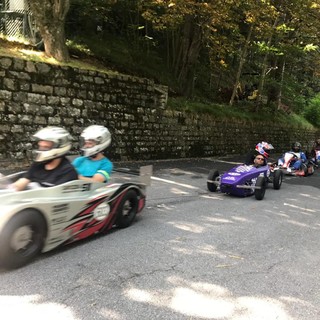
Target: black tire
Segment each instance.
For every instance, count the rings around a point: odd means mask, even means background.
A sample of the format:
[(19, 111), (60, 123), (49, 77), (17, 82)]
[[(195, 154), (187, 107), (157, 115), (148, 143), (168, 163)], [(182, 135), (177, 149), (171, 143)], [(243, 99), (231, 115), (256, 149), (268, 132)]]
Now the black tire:
[(308, 168), (306, 164), (304, 162), (301, 166), (302, 171), (303, 169), (304, 175), (304, 176), (308, 176)]
[[(206, 180), (216, 181), (219, 176), (219, 171), (217, 170), (212, 170), (209, 172), (208, 179)], [(212, 182), (207, 181), (207, 189), (212, 192), (214, 192), (216, 191), (218, 187), (217, 184), (216, 184)]]
[(0, 253), (0, 266), (6, 269), (13, 269), (21, 267), (25, 265), (35, 258), (41, 251), (43, 247), (47, 231), (46, 223), (42, 215), (37, 211), (30, 209), (26, 209), (14, 215), (7, 223), (4, 227), (0, 237), (1, 248)]
[(266, 179), (264, 176), (259, 176), (257, 179), (255, 186), (258, 187), (259, 187), (259, 189), (255, 189), (254, 193), (256, 200), (262, 200), (264, 197), (266, 189), (267, 184)]
[(126, 192), (121, 201), (118, 208), (117, 215), (116, 225), (120, 228), (124, 228), (129, 227), (135, 218), (138, 210), (138, 206), (139, 202), (138, 195), (136, 191), (131, 189)]
[(275, 190), (279, 190), (281, 187), (283, 180), (283, 172), (280, 170), (275, 170), (273, 174), (273, 187)]

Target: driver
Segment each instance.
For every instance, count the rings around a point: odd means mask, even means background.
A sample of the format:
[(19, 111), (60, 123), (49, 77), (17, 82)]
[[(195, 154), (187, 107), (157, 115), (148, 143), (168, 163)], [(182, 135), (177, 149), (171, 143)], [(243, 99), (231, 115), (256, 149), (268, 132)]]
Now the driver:
[(258, 168), (262, 166), (266, 165), (266, 159), (262, 154), (258, 154), (254, 159), (253, 164), (254, 167)]
[(83, 156), (78, 157), (72, 162), (77, 171), (79, 179), (94, 182), (107, 182), (110, 178), (111, 172), (113, 168), (112, 162), (104, 155), (103, 151), (110, 145), (111, 141), (111, 135), (109, 131), (106, 127), (99, 125), (91, 125), (84, 130), (81, 134), (80, 141), (80, 145)]
[(314, 143), (313, 147), (311, 151), (311, 157), (313, 161), (314, 161), (317, 166), (320, 159), (320, 139), (317, 139)]
[(65, 129), (58, 127), (46, 127), (37, 132), (32, 136), (36, 139), (37, 147), (34, 151), (35, 157), (34, 161), (24, 176), (11, 185), (11, 187), (18, 191), (24, 190), (30, 182), (35, 182), (39, 184), (43, 187), (49, 187), (65, 183), (65, 182), (78, 179), (77, 173), (72, 165), (65, 156), (67, 152), (71, 149), (71, 136)]
[[(302, 147), (300, 142), (294, 142), (291, 147), (291, 150), (285, 153), (290, 153), (294, 154), (295, 158), (292, 160), (290, 167), (291, 165), (295, 170), (299, 170), (301, 167), (302, 163), (303, 163), (307, 162), (307, 158), (304, 152), (300, 151)], [(278, 165), (282, 166), (285, 162), (284, 158), (284, 154), (278, 161)]]

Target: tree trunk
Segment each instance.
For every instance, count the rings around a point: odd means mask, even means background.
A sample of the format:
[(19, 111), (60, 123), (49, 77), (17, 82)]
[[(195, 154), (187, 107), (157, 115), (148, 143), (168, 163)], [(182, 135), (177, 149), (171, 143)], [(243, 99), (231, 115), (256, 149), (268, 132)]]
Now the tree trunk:
[(281, 79), (279, 93), (278, 98), (277, 109), (280, 110), (282, 102), (282, 92), (284, 79), (285, 67), (285, 62), (286, 62), (284, 58), (281, 71)]
[[(262, 71), (259, 83), (258, 90), (258, 94), (256, 100), (256, 106), (255, 108), (257, 112), (260, 106), (262, 102), (262, 95), (264, 87), (265, 80), (267, 73), (267, 65), (268, 61), (269, 53), (267, 52), (264, 57), (263, 62)], [(270, 47), (272, 40), (273, 35), (273, 31), (275, 28), (278, 22), (278, 18), (276, 18), (272, 27), (272, 31), (267, 42), (267, 47)]]
[(48, 57), (52, 57), (61, 62), (65, 62), (69, 61), (69, 53), (66, 45), (65, 32), (65, 18), (70, 6), (70, 0), (29, 0), (30, 8), (35, 20), (37, 26), (44, 42), (45, 52)]
[(254, 25), (252, 23), (248, 33), (244, 47), (241, 54), (240, 59), (239, 66), (237, 72), (234, 86), (233, 90), (229, 103), (231, 105), (233, 105), (234, 101), (237, 91), (240, 80), (241, 75), (243, 66), (245, 62), (248, 48), (249, 45), (251, 40), (251, 37)]
[(175, 74), (178, 80), (181, 89), (181, 93), (185, 96), (190, 97), (192, 94), (194, 83), (194, 73), (196, 64), (199, 56), (201, 45), (201, 28), (194, 20), (192, 16), (187, 17), (182, 31), (182, 35), (179, 48), (178, 54), (176, 60), (175, 70)]

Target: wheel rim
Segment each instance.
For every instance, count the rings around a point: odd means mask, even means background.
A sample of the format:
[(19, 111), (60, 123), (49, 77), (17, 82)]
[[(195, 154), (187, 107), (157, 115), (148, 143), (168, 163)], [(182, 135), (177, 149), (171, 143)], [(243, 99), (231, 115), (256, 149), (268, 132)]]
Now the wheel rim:
[(131, 201), (127, 200), (126, 200), (123, 206), (122, 215), (125, 217), (129, 216), (131, 211), (133, 207)]
[(10, 245), (12, 249), (16, 252), (22, 250), (26, 250), (26, 249), (33, 241), (32, 242), (33, 236), (33, 231), (31, 227), (32, 226), (22, 226), (15, 230), (10, 240)]

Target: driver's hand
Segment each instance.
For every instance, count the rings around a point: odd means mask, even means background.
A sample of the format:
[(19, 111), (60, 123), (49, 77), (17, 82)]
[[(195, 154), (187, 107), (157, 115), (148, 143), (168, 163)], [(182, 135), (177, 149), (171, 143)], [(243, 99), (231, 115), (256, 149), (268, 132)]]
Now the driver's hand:
[(16, 192), (14, 191), (18, 191), (17, 190), (14, 184), (9, 184), (7, 187), (8, 190)]

